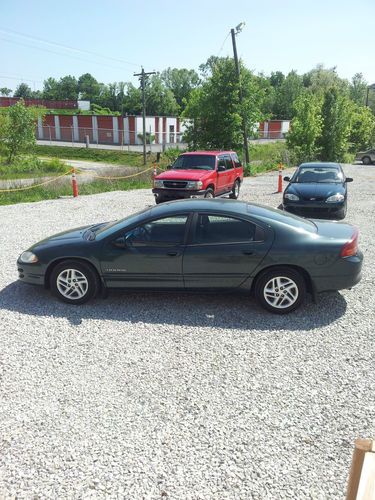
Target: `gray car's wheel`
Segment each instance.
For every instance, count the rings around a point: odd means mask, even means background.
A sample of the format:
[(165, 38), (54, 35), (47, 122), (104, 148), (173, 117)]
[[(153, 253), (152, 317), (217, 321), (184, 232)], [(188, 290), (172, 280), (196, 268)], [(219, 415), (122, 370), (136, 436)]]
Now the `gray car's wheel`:
[(238, 180), (236, 180), (234, 184), (231, 192), (229, 196), (232, 199), (238, 199), (240, 191), (240, 181)]
[(51, 291), (59, 299), (70, 304), (80, 305), (86, 302), (98, 294), (100, 287), (100, 281), (98, 276), (94, 269), (88, 264), (72, 260), (66, 260), (55, 267), (51, 273), (50, 282)]
[(209, 198), (207, 199), (214, 198), (214, 191), (210, 188), (208, 188), (205, 193), (204, 196), (204, 198)]
[(304, 302), (306, 294), (306, 286), (304, 278), (299, 272), (287, 267), (278, 267), (264, 272), (258, 279), (255, 286), (255, 296), (262, 307), (276, 314), (286, 314), (296, 309)]
[(371, 158), (367, 156), (366, 156), (362, 158), (362, 161), (364, 165), (369, 165), (373, 162), (371, 162)]

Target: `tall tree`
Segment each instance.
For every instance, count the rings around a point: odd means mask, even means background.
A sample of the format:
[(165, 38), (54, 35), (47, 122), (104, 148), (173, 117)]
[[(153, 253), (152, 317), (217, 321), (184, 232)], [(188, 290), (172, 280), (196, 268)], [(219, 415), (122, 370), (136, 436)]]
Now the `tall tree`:
[(2, 87), (1, 89), (0, 87), (0, 95), (3, 96), (10, 96), (11, 92), (12, 94), (12, 89), (10, 89), (6, 87)]
[(43, 92), (43, 98), (49, 100), (56, 100), (60, 99), (59, 95), (59, 85), (58, 81), (54, 78), (50, 77), (44, 81)]
[(174, 116), (178, 114), (179, 108), (173, 93), (170, 89), (165, 86), (162, 78), (158, 75), (153, 75), (148, 81), (146, 87), (146, 108), (147, 114), (159, 116), (166, 115)]
[(78, 82), (76, 78), (72, 76), (68, 75), (59, 79), (59, 99), (78, 100)]
[(87, 100), (92, 101), (90, 102), (95, 102), (100, 93), (100, 85), (96, 79), (89, 73), (85, 73), (79, 77), (78, 82), (78, 91), (80, 99)]
[(360, 106), (362, 106), (365, 104), (367, 88), (367, 83), (364, 79), (362, 73), (356, 73), (352, 78), (350, 86), (350, 97), (354, 102)]
[(294, 103), (303, 90), (303, 84), (302, 77), (297, 74), (296, 71), (292, 71), (281, 81), (280, 85), (276, 89), (276, 95), (273, 109), (274, 117), (278, 119), (292, 119), (294, 114)]
[(368, 107), (355, 105), (357, 104), (352, 103), (351, 124), (349, 142), (352, 150), (357, 151), (361, 149), (366, 149), (375, 145), (375, 118), (372, 112)]
[(186, 136), (189, 143), (196, 148), (242, 149), (243, 142), (242, 127), (242, 116), (246, 118), (247, 131), (254, 130), (256, 124), (261, 118), (260, 106), (263, 95), (250, 71), (243, 67), (241, 62), (241, 80), (243, 96), (243, 102), (241, 106), (239, 98), (239, 86), (237, 72), (232, 58), (220, 58), (212, 68), (212, 75), (199, 87), (193, 90), (187, 106), (182, 116), (186, 118), (191, 118), (195, 121), (189, 125)]
[(189, 70), (184, 68), (180, 69), (176, 68), (168, 68), (162, 72), (160, 76), (163, 83), (173, 94), (176, 101), (179, 107), (180, 111), (183, 111), (189, 98), (191, 91), (198, 86), (200, 80), (196, 70)]
[(14, 97), (31, 98), (33, 93), (30, 87), (25, 83), (20, 83), (22, 84), (19, 84), (14, 93)]
[(349, 138), (351, 122), (351, 104), (348, 98), (344, 95), (342, 95), (337, 87), (332, 87), (325, 92), (322, 108), (322, 114), (323, 124), (321, 137), (318, 142), (321, 149), (321, 159), (324, 161), (342, 161), (349, 147)]
[(321, 99), (305, 91), (296, 100), (294, 105), (295, 109), (295, 115), (291, 124), (291, 130), (287, 135), (287, 144), (288, 148), (293, 154), (297, 163), (303, 161), (316, 160), (319, 153), (318, 141), (320, 137), (322, 129), (321, 104)]

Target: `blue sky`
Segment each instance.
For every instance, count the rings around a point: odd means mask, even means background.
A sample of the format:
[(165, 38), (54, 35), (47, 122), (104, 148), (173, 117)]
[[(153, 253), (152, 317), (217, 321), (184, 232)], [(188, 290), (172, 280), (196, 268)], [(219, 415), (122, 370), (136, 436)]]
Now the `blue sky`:
[[(41, 88), (43, 80), (50, 76), (58, 78), (68, 74), (78, 76), (88, 71), (101, 82), (126, 81), (138, 82), (132, 75), (143, 65), (146, 71), (161, 70), (170, 67), (198, 68), (210, 55), (232, 55), (231, 39), (227, 35), (231, 29), (244, 20), (247, 24), (237, 38), (238, 54), (250, 69), (268, 74), (272, 71), (280, 70), (286, 73), (293, 69), (302, 74), (322, 62), (326, 67), (336, 66), (339, 76), (350, 78), (357, 72), (362, 72), (368, 83), (375, 83), (374, 47), (371, 34), (375, 17), (375, 0), (299, 0), (255, 0), (207, 0), (182, 2), (167, 0), (144, 1), (106, 0), (50, 2), (40, 0), (9, 2), (3, 1), (0, 18), (0, 86), (14, 87), (24, 79), (33, 89)], [(77, 50), (68, 50), (59, 45), (72, 47)], [(35, 38), (58, 44), (44, 43)], [(95, 54), (107, 56), (103, 58)]]

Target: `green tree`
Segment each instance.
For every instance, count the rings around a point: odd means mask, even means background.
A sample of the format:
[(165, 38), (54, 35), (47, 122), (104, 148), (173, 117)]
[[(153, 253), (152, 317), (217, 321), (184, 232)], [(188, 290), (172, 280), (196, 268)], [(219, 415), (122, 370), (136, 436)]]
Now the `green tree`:
[(174, 116), (178, 114), (179, 108), (173, 93), (171, 90), (166, 87), (162, 79), (159, 75), (153, 75), (148, 81), (146, 85), (145, 95), (146, 99), (146, 110), (149, 115), (161, 116), (165, 115)]
[(339, 91), (338, 87), (332, 87), (325, 92), (322, 107), (322, 114), (323, 124), (321, 136), (318, 142), (321, 149), (320, 159), (324, 161), (342, 161), (349, 147), (349, 139), (351, 123), (351, 103), (349, 99)]
[(362, 149), (366, 149), (373, 146), (375, 142), (375, 118), (369, 107), (359, 106), (353, 103), (352, 106), (351, 118), (350, 137), (349, 135), (350, 149), (354, 152)]
[(33, 93), (30, 87), (25, 83), (20, 83), (22, 84), (19, 84), (14, 93), (14, 97), (27, 98), (31, 98)]
[(35, 138), (36, 116), (44, 114), (44, 110), (25, 106), (24, 102), (22, 99), (13, 106), (7, 108), (6, 112), (2, 117), (0, 124), (0, 139), (3, 143), (3, 146), (5, 150), (8, 164), (12, 162), (16, 156), (31, 149), (35, 143)]
[(303, 90), (303, 84), (302, 77), (297, 74), (296, 71), (291, 71), (280, 84), (276, 89), (276, 93), (273, 110), (274, 117), (278, 119), (292, 119), (294, 114), (294, 103)]
[(123, 111), (131, 115), (136, 115), (142, 113), (142, 96), (141, 89), (136, 87), (132, 83), (128, 83), (127, 86), (126, 91), (123, 102)]
[(172, 92), (180, 110), (183, 111), (189, 98), (191, 91), (199, 85), (200, 80), (196, 70), (189, 70), (184, 68), (180, 69), (176, 68), (168, 68), (162, 72), (160, 76), (162, 81), (166, 88)]
[(57, 100), (60, 98), (59, 95), (59, 84), (57, 80), (55, 78), (49, 77), (48, 79), (44, 81), (43, 88), (43, 98), (47, 100)]
[(351, 82), (350, 89), (350, 97), (357, 105), (362, 106), (365, 104), (367, 88), (367, 83), (364, 79), (362, 73), (356, 73), (353, 77)]
[(254, 130), (257, 122), (261, 119), (262, 115), (260, 110), (263, 94), (251, 72), (241, 65), (241, 80), (243, 95), (243, 103), (241, 107), (239, 99), (239, 84), (236, 69), (232, 58), (222, 58), (216, 60), (216, 64), (212, 68), (212, 75), (199, 87), (192, 90), (188, 104), (182, 115), (185, 118), (193, 118), (193, 123), (188, 126), (186, 138), (190, 145), (195, 148), (242, 149), (243, 142), (242, 127), (242, 115), (246, 118), (247, 131)]
[(78, 100), (78, 82), (76, 78), (69, 75), (64, 77), (60, 78), (58, 87), (59, 89), (59, 99)]
[(305, 91), (296, 100), (294, 105), (295, 111), (295, 115), (291, 123), (291, 129), (287, 136), (287, 144), (288, 148), (293, 154), (297, 163), (303, 161), (316, 160), (319, 153), (318, 141), (320, 137), (322, 129), (321, 104), (321, 100), (317, 97)]
[(335, 67), (326, 69), (322, 64), (318, 64), (314, 69), (302, 76), (303, 82), (305, 87), (309, 88), (309, 90), (315, 94), (322, 96), (330, 89), (333, 87), (337, 88), (341, 93), (348, 93), (349, 89), (349, 82), (345, 79), (341, 79), (338, 75)]
[(2, 87), (1, 89), (0, 87), (0, 95), (2, 96), (6, 96), (6, 97), (10, 95), (12, 92), (12, 90), (6, 87)]
[(88, 100), (94, 103), (99, 95), (100, 93), (100, 85), (96, 79), (89, 73), (85, 73), (79, 77), (78, 82), (78, 88), (79, 98), (84, 100)]

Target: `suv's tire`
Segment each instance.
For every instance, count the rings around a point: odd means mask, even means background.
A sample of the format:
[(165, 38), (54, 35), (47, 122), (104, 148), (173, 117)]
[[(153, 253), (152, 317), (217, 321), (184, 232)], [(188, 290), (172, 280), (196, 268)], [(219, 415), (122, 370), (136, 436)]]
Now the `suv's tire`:
[(209, 198), (207, 199), (213, 198), (215, 197), (214, 192), (211, 188), (209, 188), (205, 191), (204, 198)]
[(88, 264), (72, 260), (67, 260), (55, 266), (51, 274), (50, 281), (51, 291), (57, 298), (67, 303), (77, 305), (84, 303), (96, 296), (100, 288), (100, 281), (98, 276), (94, 269)]
[(367, 156), (366, 156), (362, 158), (362, 161), (364, 165), (369, 165), (373, 162), (371, 162), (371, 158)]
[(240, 191), (240, 181), (238, 180), (236, 180), (234, 184), (231, 192), (229, 196), (232, 199), (238, 199)]
[(306, 294), (306, 284), (303, 276), (296, 270), (286, 267), (278, 267), (265, 272), (257, 279), (254, 290), (256, 299), (262, 307), (273, 313), (280, 314), (286, 314), (296, 309), (304, 302)]

